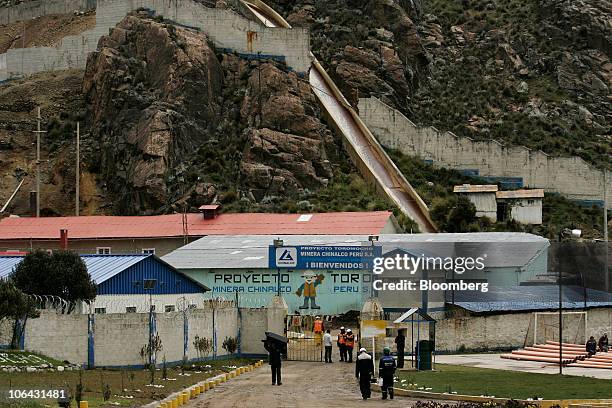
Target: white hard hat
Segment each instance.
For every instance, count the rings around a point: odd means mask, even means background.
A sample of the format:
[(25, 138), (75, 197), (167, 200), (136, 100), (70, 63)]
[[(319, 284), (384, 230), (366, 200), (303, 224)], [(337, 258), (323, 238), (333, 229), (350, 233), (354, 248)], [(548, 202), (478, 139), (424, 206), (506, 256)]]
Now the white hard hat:
[(360, 353), (363, 352), (367, 352), (367, 350), (366, 349), (362, 347), (362, 349), (361, 347), (359, 351)]
[(349, 328), (348, 330), (347, 328), (347, 332), (351, 332), (353, 331)]
[(340, 326), (340, 330), (344, 330), (345, 329), (343, 325), (341, 328)]
[(320, 319), (320, 316), (316, 316), (315, 319)]

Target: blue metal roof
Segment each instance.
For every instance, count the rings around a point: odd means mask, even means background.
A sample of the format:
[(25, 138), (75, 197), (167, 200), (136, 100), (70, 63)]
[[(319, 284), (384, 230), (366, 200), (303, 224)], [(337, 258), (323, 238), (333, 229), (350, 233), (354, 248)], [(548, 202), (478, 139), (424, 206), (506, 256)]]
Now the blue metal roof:
[(85, 262), (88, 271), (95, 283), (99, 285), (104, 282), (134, 265), (142, 261), (152, 255), (146, 254), (148, 255), (81, 255), (82, 260)]
[[(538, 286), (490, 287), (488, 292), (460, 291), (454, 291), (454, 304), (462, 308), (476, 313), (545, 310), (558, 310), (559, 302), (558, 293), (559, 289), (557, 285), (542, 285)], [(563, 295), (563, 301), (562, 305), (564, 309), (580, 309), (585, 307), (585, 289), (579, 286), (564, 285), (562, 289)], [(586, 288), (586, 308), (612, 306), (612, 294), (597, 290)], [(452, 303), (452, 293), (446, 292), (446, 303)]]
[[(92, 279), (98, 286), (98, 294), (120, 294), (149, 293), (142, 288), (142, 279), (156, 279), (160, 284), (153, 290), (152, 294), (195, 293), (211, 290), (208, 287), (179, 272), (173, 267), (154, 255), (149, 254), (137, 255), (80, 255), (85, 264)], [(24, 257), (20, 256), (0, 256), (0, 278), (5, 278), (13, 271), (15, 267)]]
[(14, 268), (23, 258), (22, 256), (0, 256), (0, 278), (4, 278), (8, 276), (12, 272)]

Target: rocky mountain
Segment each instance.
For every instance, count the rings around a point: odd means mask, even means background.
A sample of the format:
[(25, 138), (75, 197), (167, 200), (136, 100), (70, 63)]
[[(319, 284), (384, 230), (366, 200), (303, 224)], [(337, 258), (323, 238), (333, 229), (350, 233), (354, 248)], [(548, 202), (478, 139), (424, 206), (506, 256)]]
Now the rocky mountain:
[(556, 155), (578, 155), (600, 167), (611, 166), (612, 149), (610, 126), (612, 117), (611, 104), (612, 63), (610, 57), (612, 34), (612, 3), (608, 0), (466, 0), (458, 1), (436, 0), (300, 0), (296, 1), (274, 0), (272, 4), (285, 15), (291, 24), (311, 28), (313, 50), (338, 82), (353, 104), (360, 97), (376, 96), (402, 111), (418, 124), (431, 125), (477, 139), (495, 139), (512, 144), (520, 144)]
[[(22, 177), (27, 180), (9, 211), (19, 214), (29, 213), (28, 191), (33, 190), (32, 131), (36, 127), (35, 108), (41, 106), (43, 114), (42, 175), (43, 215), (68, 215), (74, 211), (74, 130), (79, 120), (82, 138), (81, 207), (84, 214), (146, 214), (196, 210), (202, 204), (220, 202), (226, 211), (318, 211), (390, 209), (389, 205), (359, 176), (342, 147), (342, 141), (324, 124), (322, 112), (307, 82), (274, 60), (249, 60), (213, 48), (206, 35), (141, 11), (131, 14), (99, 42), (98, 51), (90, 55), (85, 71), (41, 74), (0, 86), (0, 201), (4, 202)], [(465, 0), (461, 2), (405, 0), (271, 0), (271, 4), (295, 26), (309, 27), (314, 51), (355, 107), (359, 97), (377, 96), (418, 122), (479, 139), (497, 138), (508, 143), (520, 143), (556, 154), (578, 154), (600, 167), (610, 164), (609, 46), (609, 1), (513, 0), (505, 1)], [(477, 182), (457, 173), (425, 166), (421, 161), (392, 151), (390, 155), (429, 206), (453, 201), (452, 183)], [(574, 203), (548, 197), (545, 202), (545, 227), (531, 231), (554, 237), (557, 225), (574, 225), (598, 237), (602, 228), (599, 209), (582, 210)], [(31, 37), (25, 46), (41, 43), (36, 33), (58, 32), (61, 20), (75, 22), (69, 31), (85, 27), (93, 17), (85, 16), (81, 22), (67, 15), (49, 22), (39, 18), (28, 26)], [(487, 225), (475, 221), (466, 227), (471, 230), (523, 230), (519, 225)], [(231, 1), (199, 1), (206, 6), (231, 6)], [(6, 27), (6, 45), (12, 47), (12, 27)], [(41, 30), (39, 24), (53, 24), (52, 30)], [(409, 231), (411, 223), (402, 216), (400, 220)]]
[(217, 200), (228, 199), (227, 193), (256, 202), (270, 195), (299, 195), (307, 189), (316, 190), (325, 186), (333, 175), (328, 156), (338, 154), (332, 134), (319, 120), (320, 112), (308, 85), (283, 66), (272, 62), (249, 62), (231, 54), (216, 54), (205, 34), (157, 21), (143, 12), (126, 17), (108, 36), (100, 39), (98, 52), (89, 55), (83, 86), (90, 120), (91, 138), (100, 143), (90, 143), (89, 162), (101, 176), (107, 189), (117, 200), (119, 212), (129, 214), (188, 209)]

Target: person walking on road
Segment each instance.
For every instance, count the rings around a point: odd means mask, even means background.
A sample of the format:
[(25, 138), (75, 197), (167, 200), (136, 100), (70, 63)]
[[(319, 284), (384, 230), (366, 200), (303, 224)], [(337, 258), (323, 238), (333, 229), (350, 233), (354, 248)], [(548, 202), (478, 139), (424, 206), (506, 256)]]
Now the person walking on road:
[(269, 354), (269, 363), (271, 367), (272, 377), (272, 385), (282, 385), (281, 376), (282, 354), (282, 349), (278, 342), (268, 339), (264, 340), (264, 347)]
[(346, 333), (345, 344), (346, 351), (345, 360), (348, 356), (348, 361), (346, 362), (352, 363), (353, 361), (353, 350), (355, 342), (355, 337), (351, 329), (347, 329)]
[(341, 326), (338, 336), (337, 341), (337, 345), (339, 349), (340, 355), (340, 361), (346, 361), (346, 350), (345, 346), (346, 340), (346, 335), (345, 328)]
[(382, 394), (382, 399), (386, 400), (388, 394), (390, 399), (393, 399), (393, 389), (394, 375), (396, 367), (396, 363), (394, 359), (391, 355), (390, 349), (386, 346), (383, 351), (383, 356), (380, 360), (379, 367), (379, 375), (382, 379), (382, 384), (381, 388)]
[(396, 348), (397, 354), (397, 368), (403, 368), (404, 366), (405, 341), (406, 339), (403, 333), (403, 329), (400, 329), (396, 338), (395, 339)]
[(374, 364), (371, 355), (367, 353), (366, 348), (361, 348), (356, 358), (356, 365), (355, 374), (359, 381), (360, 389), (362, 397), (365, 400), (371, 397), (371, 379), (374, 374)]
[(325, 351), (325, 363), (332, 363), (331, 354), (332, 356), (332, 339), (329, 328), (327, 329), (325, 334), (323, 336), (323, 340)]

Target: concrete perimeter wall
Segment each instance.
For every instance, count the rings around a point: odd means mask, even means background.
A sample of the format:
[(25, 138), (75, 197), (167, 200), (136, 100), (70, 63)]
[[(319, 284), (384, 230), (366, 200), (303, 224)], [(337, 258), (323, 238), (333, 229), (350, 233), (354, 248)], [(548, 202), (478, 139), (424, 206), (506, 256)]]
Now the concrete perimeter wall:
[[(557, 313), (545, 314), (538, 314), (537, 333), (534, 333), (535, 321), (535, 314), (531, 312), (501, 314), (476, 316), (467, 314), (463, 316), (440, 318), (436, 324), (436, 351), (441, 352), (455, 352), (463, 350), (481, 350), (514, 349), (534, 345), (534, 334), (537, 334), (537, 343), (543, 343), (548, 340), (558, 341), (558, 317)], [(583, 344), (586, 336), (594, 336), (598, 338), (605, 332), (612, 332), (612, 308), (594, 308), (587, 311), (585, 332), (584, 315), (564, 312), (564, 342)], [(428, 339), (428, 329), (426, 324), (422, 323), (419, 332), (415, 323), (413, 334), (409, 324), (407, 329), (406, 340), (406, 351), (410, 350), (413, 335), (416, 344), (417, 338)], [(376, 347), (381, 351), (384, 345), (395, 351), (394, 337), (386, 337), (384, 343)]]
[[(309, 32), (305, 29), (266, 28), (229, 10), (207, 8), (191, 0), (97, 0), (96, 27), (75, 36), (67, 36), (55, 47), (40, 47), (10, 50), (5, 54), (0, 54), (0, 80), (4, 80), (40, 72), (85, 67), (88, 54), (96, 50), (99, 38), (106, 34), (130, 12), (142, 8), (150, 9), (176, 23), (201, 30), (207, 34), (216, 47), (255, 57), (272, 57), (286, 62), (289, 67), (300, 73), (308, 72), (311, 62)], [(38, 10), (39, 14), (46, 9), (41, 6)], [(47, 9), (60, 9), (61, 5)]]
[[(147, 312), (146, 313), (100, 314), (94, 316), (94, 357), (96, 366), (115, 366), (144, 365), (140, 355), (140, 351), (148, 342), (149, 328)], [(40, 318), (28, 320), (25, 335), (25, 350), (35, 351), (60, 360), (67, 360), (73, 363), (87, 364), (88, 354), (88, 316), (82, 314), (64, 315), (43, 311)], [(227, 337), (238, 338), (237, 308), (233, 307), (190, 310), (187, 315), (188, 327), (187, 356), (189, 360), (199, 358), (193, 343), (196, 336), (212, 339), (216, 339), (216, 351), (207, 357), (222, 356), (229, 354), (222, 347), (223, 340)], [(162, 350), (156, 355), (159, 364), (165, 355), (167, 362), (182, 362), (184, 341), (184, 320), (182, 312), (156, 313), (156, 329), (162, 343)], [(259, 335), (264, 336), (265, 327), (261, 327)]]
[[(401, 113), (385, 104), (375, 97), (359, 99), (359, 115), (383, 146), (399, 150), (404, 154), (421, 157), (425, 160), (432, 161), (434, 165), (460, 170), (476, 171), (479, 176), (521, 178), (524, 186), (532, 188), (542, 188), (549, 192), (557, 192), (571, 199), (587, 201), (597, 201), (603, 204), (604, 175), (602, 171), (597, 169), (578, 157), (552, 157), (540, 151), (536, 151), (520, 146), (505, 146), (496, 141), (475, 141), (466, 137), (459, 137), (450, 132), (442, 132), (433, 127), (418, 127)], [(612, 177), (608, 177), (607, 185), (608, 197), (612, 192)], [(612, 208), (612, 199), (607, 207)]]
[(265, 331), (276, 331), (269, 328), (267, 319), (268, 313), (268, 309), (263, 308), (255, 309), (248, 309), (242, 308), (240, 311), (240, 334), (241, 346), (240, 350), (242, 354), (263, 355), (267, 353), (263, 346), (263, 342), (261, 340), (265, 339)]
[[(222, 347), (223, 342), (228, 336), (240, 340), (237, 352), (247, 355), (259, 355), (266, 354), (261, 341), (265, 338), (265, 332), (276, 329), (270, 327), (270, 316), (276, 325), (284, 326), (284, 316), (277, 316), (274, 309), (262, 308), (253, 309), (241, 307), (239, 315), (238, 309), (232, 306), (214, 308), (208, 307), (189, 310), (187, 314), (187, 359), (222, 357), (228, 354)], [(113, 313), (94, 315), (94, 326), (93, 345), (95, 366), (139, 366), (144, 364), (139, 351), (148, 344), (149, 328), (149, 313)], [(88, 314), (75, 314), (65, 315), (43, 310), (40, 317), (27, 320), (24, 345), (26, 350), (38, 352), (56, 359), (86, 365), (88, 361)], [(163, 349), (157, 354), (157, 361), (160, 365), (164, 356), (168, 362), (180, 362), (183, 358), (184, 336), (184, 316), (182, 312), (156, 313), (156, 332), (160, 337)], [(212, 340), (216, 347), (208, 356), (200, 356), (194, 346), (196, 336)], [(12, 332), (12, 321), (7, 320), (2, 323), (0, 344), (10, 344)]]
[(20, 21), (29, 20), (38, 17), (53, 14), (64, 14), (71, 13), (75, 11), (84, 11), (96, 8), (96, 0), (34, 0), (10, 7), (0, 8), (0, 25), (5, 25)]

